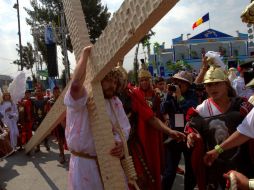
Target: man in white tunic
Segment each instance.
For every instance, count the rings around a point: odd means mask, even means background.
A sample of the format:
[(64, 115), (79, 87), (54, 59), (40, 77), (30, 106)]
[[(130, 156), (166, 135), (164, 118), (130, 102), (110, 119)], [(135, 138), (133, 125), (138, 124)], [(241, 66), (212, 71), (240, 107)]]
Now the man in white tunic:
[[(88, 117), (88, 111), (86, 106), (88, 95), (83, 84), (85, 77), (87, 61), (92, 47), (86, 47), (83, 51), (80, 59), (76, 66), (72, 82), (70, 88), (65, 96), (64, 102), (67, 107), (67, 122), (65, 134), (69, 150), (72, 152), (69, 167), (68, 190), (103, 190), (103, 185), (101, 179), (97, 161), (94, 140), (92, 136), (90, 123)], [(107, 112), (112, 124), (112, 132), (119, 121), (120, 126), (123, 130), (127, 139), (131, 128), (128, 119), (124, 111), (121, 101), (116, 97), (114, 95), (117, 85), (117, 79), (115, 78), (114, 71), (111, 71), (101, 82), (106, 105)], [(109, 153), (113, 156), (120, 158), (123, 156), (123, 146), (119, 136), (115, 135), (115, 146)]]

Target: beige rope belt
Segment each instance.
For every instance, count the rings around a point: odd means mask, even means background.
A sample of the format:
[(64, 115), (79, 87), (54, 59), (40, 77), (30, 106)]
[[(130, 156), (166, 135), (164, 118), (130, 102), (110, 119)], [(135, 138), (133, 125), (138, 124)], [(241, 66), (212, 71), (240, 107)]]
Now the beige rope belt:
[(71, 150), (70, 152), (75, 156), (84, 158), (88, 159), (92, 159), (97, 161), (97, 156), (92, 156), (87, 153), (82, 152), (78, 152)]

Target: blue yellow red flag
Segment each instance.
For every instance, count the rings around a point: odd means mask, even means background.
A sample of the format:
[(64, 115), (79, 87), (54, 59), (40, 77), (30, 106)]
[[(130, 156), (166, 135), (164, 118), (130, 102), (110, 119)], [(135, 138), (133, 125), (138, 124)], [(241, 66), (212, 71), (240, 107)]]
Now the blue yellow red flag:
[(205, 14), (202, 18), (200, 18), (194, 23), (192, 27), (193, 29), (193, 30), (198, 26), (203, 23), (209, 20), (209, 13)]

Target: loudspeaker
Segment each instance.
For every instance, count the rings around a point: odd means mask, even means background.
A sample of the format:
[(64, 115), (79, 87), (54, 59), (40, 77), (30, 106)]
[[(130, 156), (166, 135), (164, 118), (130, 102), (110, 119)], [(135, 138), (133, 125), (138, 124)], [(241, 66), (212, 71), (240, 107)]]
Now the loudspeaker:
[(47, 60), (48, 76), (51, 77), (56, 77), (58, 76), (58, 72), (57, 55), (57, 51), (56, 44), (54, 43), (52, 44), (48, 44), (46, 45), (47, 49)]

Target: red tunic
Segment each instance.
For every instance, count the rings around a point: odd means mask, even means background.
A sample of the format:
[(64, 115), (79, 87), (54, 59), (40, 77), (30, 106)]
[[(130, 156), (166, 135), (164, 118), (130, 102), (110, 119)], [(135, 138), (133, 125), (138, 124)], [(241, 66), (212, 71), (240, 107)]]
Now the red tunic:
[(25, 99), (25, 98), (21, 100), (18, 105), (19, 111), (19, 123), (21, 126), (21, 141), (22, 145), (26, 144), (30, 139), (32, 136), (32, 123), (33, 125), (32, 116), (32, 103), (30, 99)]
[(153, 95), (153, 91), (145, 96), (144, 92), (138, 88), (136, 89), (132, 89), (131, 98), (133, 112), (138, 114), (138, 122), (136, 132), (135, 134), (136, 140), (130, 142), (130, 151), (133, 157), (135, 167), (139, 178), (139, 182), (141, 182), (141, 189), (157, 190), (161, 190), (161, 155), (162, 145), (161, 147), (162, 139), (162, 133), (153, 127), (148, 125), (147, 122), (150, 119), (155, 115), (152, 109), (147, 104), (146, 100), (150, 99), (148, 95)]

